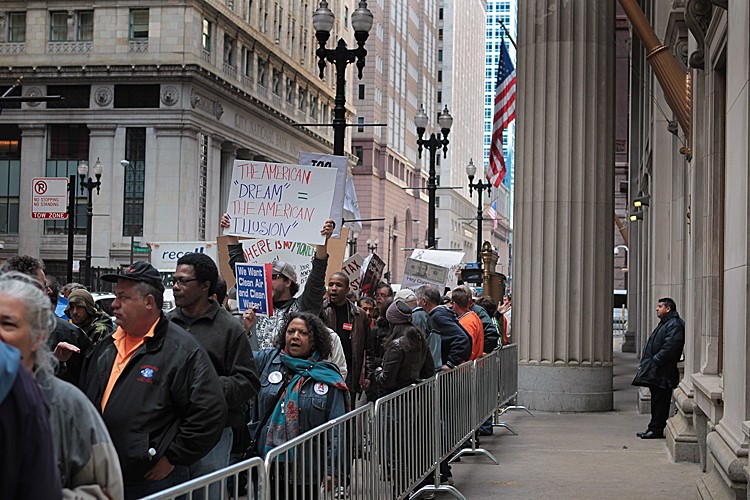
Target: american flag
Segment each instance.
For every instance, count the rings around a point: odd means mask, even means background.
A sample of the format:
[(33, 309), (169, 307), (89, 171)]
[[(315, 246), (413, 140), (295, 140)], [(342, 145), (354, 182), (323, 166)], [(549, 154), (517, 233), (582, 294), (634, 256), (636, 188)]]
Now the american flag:
[(486, 212), (489, 217), (493, 220), (493, 229), (497, 229), (498, 225), (497, 206), (497, 201), (495, 200), (488, 208)]
[(516, 73), (504, 41), (501, 45), (500, 61), (497, 75), (496, 92), (494, 104), (493, 130), (489, 158), (489, 169), (486, 173), (487, 178), (495, 187), (499, 187), (506, 173), (506, 167), (503, 155), (503, 131), (515, 117), (516, 81)]

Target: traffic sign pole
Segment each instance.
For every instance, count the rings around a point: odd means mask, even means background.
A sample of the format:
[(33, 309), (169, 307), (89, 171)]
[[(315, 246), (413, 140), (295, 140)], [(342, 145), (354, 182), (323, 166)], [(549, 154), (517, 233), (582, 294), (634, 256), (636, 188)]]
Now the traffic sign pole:
[(68, 251), (67, 274), (67, 283), (73, 282), (73, 263), (74, 243), (75, 221), (75, 204), (76, 182), (76, 175), (71, 175), (69, 180), (68, 189)]

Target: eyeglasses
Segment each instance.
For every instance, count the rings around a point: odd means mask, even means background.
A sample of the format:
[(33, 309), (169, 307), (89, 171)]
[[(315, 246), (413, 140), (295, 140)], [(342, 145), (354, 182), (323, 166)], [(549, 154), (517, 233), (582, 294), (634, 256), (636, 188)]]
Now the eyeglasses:
[(189, 283), (194, 281), (198, 281), (198, 279), (197, 278), (194, 278), (190, 279), (174, 279), (173, 282), (173, 286), (177, 286), (181, 287), (184, 286)]
[(380, 298), (386, 298), (390, 297), (390, 295), (386, 293), (375, 293), (375, 297)]
[(286, 278), (285, 276), (279, 273), (275, 273), (273, 274), (272, 275), (272, 279), (285, 278)]

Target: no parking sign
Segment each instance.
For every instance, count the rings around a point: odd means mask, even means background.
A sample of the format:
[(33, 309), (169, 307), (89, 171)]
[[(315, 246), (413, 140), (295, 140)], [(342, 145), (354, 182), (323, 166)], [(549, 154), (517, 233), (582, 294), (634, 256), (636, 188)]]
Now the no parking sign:
[(68, 178), (32, 178), (32, 202), (31, 219), (57, 219), (62, 220), (68, 217), (67, 205), (68, 193)]

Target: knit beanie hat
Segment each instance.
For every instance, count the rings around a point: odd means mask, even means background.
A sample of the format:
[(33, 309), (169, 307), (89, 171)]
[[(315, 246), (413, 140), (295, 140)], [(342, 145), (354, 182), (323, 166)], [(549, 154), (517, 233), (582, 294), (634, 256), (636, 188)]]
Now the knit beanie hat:
[(386, 312), (386, 320), (392, 325), (407, 324), (411, 324), (412, 312), (411, 308), (403, 301), (394, 301), (388, 308)]

